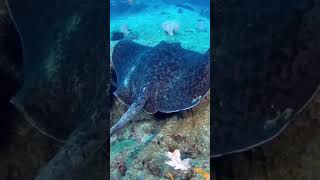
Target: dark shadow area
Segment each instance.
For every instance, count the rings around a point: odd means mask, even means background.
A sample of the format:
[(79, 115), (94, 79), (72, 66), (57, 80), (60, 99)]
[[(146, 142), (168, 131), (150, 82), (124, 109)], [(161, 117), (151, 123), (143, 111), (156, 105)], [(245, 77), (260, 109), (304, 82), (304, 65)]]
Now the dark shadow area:
[(109, 63), (108, 53), (109, 49), (106, 45), (107, 37), (107, 2), (103, 1), (90, 2), (86, 1), (59, 1), (45, 2), (36, 0), (24, 1), (9, 0), (0, 2), (0, 79), (1, 86), (0, 101), (0, 119), (1, 123), (0, 134), (0, 180), (25, 180), (88, 179), (106, 179), (108, 162), (106, 155), (102, 148), (105, 144), (108, 127), (108, 92), (110, 88), (107, 84), (109, 77), (108, 67)]
[[(319, 168), (316, 164), (319, 160), (318, 150), (320, 145), (317, 133), (319, 129), (319, 98), (316, 92), (320, 83), (319, 62), (320, 34), (319, 0), (299, 1), (268, 1), (264, 2), (246, 1), (225, 1), (215, 0), (213, 4), (213, 47), (215, 51), (212, 75), (212, 88), (215, 94), (212, 99), (211, 141), (213, 157), (230, 153), (234, 154), (211, 159), (217, 179), (238, 179), (242, 180), (261, 179), (317, 179)], [(239, 151), (248, 151), (236, 154)]]
[(213, 15), (216, 16), (214, 20), (214, 37), (215, 60), (213, 66), (213, 81), (212, 85), (215, 93), (212, 109), (214, 116), (213, 133), (213, 154), (217, 156), (227, 153), (245, 150), (270, 140), (284, 129), (295, 114), (305, 105), (315, 92), (320, 82), (320, 74), (318, 70), (320, 66), (318, 59), (319, 53), (315, 51), (314, 43), (319, 36), (317, 22), (311, 18), (316, 15), (310, 15), (314, 7), (313, 1), (296, 1), (292, 2), (280, 1), (257, 2), (247, 1), (225, 1), (221, 2), (218, 0)]

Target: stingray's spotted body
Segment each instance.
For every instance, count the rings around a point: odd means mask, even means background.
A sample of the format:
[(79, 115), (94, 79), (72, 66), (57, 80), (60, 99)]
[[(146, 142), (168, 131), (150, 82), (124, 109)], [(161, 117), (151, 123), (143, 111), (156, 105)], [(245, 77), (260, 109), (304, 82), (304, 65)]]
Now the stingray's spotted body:
[(131, 41), (124, 40), (119, 42), (114, 49), (112, 57), (112, 63), (117, 75), (117, 90), (113, 93), (122, 102), (130, 107), (128, 111), (123, 115), (116, 125), (112, 127), (110, 133), (111, 135), (131, 120), (134, 115), (142, 109), (149, 113), (164, 112), (166, 113), (179, 111), (191, 108), (199, 103), (209, 90), (210, 82), (209, 78), (210, 66), (210, 60), (209, 51), (205, 54), (201, 54), (196, 52), (184, 49), (180, 45), (180, 43), (171, 43), (161, 42), (153, 48), (140, 45)]

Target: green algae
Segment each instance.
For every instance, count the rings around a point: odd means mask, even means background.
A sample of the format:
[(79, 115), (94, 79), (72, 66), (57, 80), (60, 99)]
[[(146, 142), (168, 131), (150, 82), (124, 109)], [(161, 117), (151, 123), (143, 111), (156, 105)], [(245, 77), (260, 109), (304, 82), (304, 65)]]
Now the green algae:
[(113, 143), (110, 149), (110, 159), (111, 161), (115, 159), (115, 157), (116, 157), (120, 154), (125, 152), (126, 151), (130, 150), (130, 148), (134, 147), (137, 143), (138, 142), (132, 139), (123, 139), (118, 141), (114, 143)]

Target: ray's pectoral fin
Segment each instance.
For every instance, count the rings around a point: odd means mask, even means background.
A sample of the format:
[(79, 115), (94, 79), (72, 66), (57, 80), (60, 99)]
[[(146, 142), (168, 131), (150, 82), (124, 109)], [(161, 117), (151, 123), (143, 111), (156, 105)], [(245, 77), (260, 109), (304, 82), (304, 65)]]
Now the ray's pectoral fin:
[(214, 54), (214, 51), (211, 52), (211, 48), (210, 48), (204, 53), (205, 59), (206, 57), (208, 61), (207, 61), (209, 66), (210, 66), (211, 58), (213, 58)]
[(122, 128), (131, 121), (132, 121), (137, 114), (142, 111), (143, 108), (147, 100), (147, 97), (143, 96), (144, 97), (139, 97), (138, 99), (133, 102), (127, 111), (120, 119), (110, 130), (110, 137), (115, 133)]

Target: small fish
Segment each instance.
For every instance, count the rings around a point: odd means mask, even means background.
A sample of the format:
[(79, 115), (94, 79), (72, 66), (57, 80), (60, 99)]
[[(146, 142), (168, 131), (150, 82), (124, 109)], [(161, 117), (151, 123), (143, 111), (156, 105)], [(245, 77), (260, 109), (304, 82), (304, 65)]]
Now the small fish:
[(197, 173), (201, 175), (201, 176), (205, 178), (205, 180), (210, 180), (210, 174), (206, 172), (201, 168), (194, 168), (193, 170)]

